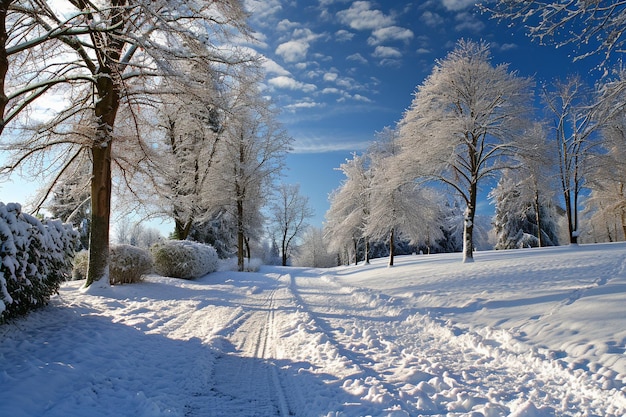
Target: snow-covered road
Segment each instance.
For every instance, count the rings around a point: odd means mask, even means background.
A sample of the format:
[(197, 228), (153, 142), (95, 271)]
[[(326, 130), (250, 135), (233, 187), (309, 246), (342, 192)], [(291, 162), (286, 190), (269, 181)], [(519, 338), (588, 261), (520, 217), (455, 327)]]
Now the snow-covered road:
[[(448, 271), (458, 270), (454, 258), (406, 257), (393, 269), (387, 269), (381, 259), (370, 266), (326, 270), (265, 267), (258, 273), (217, 272), (194, 282), (154, 276), (139, 284), (112, 287), (91, 295), (78, 291), (79, 283), (67, 283), (48, 308), (0, 328), (0, 415), (23, 416), (397, 416), (625, 416), (626, 410), (624, 375), (612, 369), (619, 369), (624, 354), (621, 328), (603, 336), (613, 351), (585, 361), (550, 346), (552, 339), (517, 331), (523, 315), (546, 321), (547, 312), (558, 318), (557, 306), (568, 300), (598, 314), (588, 303), (600, 293), (584, 279), (551, 288), (556, 297), (544, 295), (525, 305), (524, 314), (492, 319), (512, 326), (481, 325), (489, 307), (497, 315), (516, 285), (522, 287), (516, 299), (529, 296), (540, 272), (525, 278), (526, 284), (498, 284), (498, 267), (510, 272), (516, 258), (470, 267), (475, 277), (490, 274), (489, 289), (473, 288), (461, 306), (423, 303), (447, 292), (443, 283), (437, 295), (432, 288), (426, 298), (409, 290), (404, 278), (430, 272), (419, 284), (432, 285), (437, 272), (429, 262), (444, 264), (449, 259)], [(623, 246), (605, 259), (614, 259), (602, 286), (614, 286), (599, 303), (609, 311), (624, 300)], [(573, 254), (563, 251), (546, 260), (544, 266), (558, 261), (571, 266), (567, 256), (585, 263), (584, 252)], [(585, 291), (572, 300), (577, 288)], [(475, 308), (479, 298), (485, 307)], [(569, 324), (561, 320), (564, 333)]]

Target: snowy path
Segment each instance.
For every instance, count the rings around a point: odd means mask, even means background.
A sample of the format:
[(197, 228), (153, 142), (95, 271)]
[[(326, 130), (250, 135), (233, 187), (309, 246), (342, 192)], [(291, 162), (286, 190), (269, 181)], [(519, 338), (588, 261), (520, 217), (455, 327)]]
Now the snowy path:
[[(266, 267), (259, 273), (218, 272), (193, 282), (152, 276), (145, 283), (112, 287), (90, 296), (77, 290), (80, 283), (67, 283), (49, 307), (0, 329), (0, 416), (184, 417), (309, 416), (470, 416), (474, 417), (593, 416), (623, 417), (626, 413), (624, 374), (617, 375), (623, 364), (624, 282), (622, 247), (618, 251), (593, 264), (599, 254), (563, 254), (533, 266), (539, 270), (558, 263), (571, 264), (570, 255), (590, 269), (572, 268), (578, 275), (570, 277), (560, 265), (560, 278), (539, 279), (540, 273), (525, 278), (525, 283), (501, 281), (501, 273), (515, 269), (515, 261), (528, 270), (529, 265), (518, 257), (464, 269), (465, 296), (453, 272), (437, 272), (437, 264), (452, 271), (450, 258), (411, 257), (398, 261), (399, 267), (387, 270), (382, 261), (372, 266), (326, 270)], [(563, 317), (595, 316), (602, 322), (621, 327), (590, 330), (587, 345), (604, 339), (603, 354), (585, 352), (583, 363), (574, 350), (554, 351), (538, 345), (528, 338), (559, 331), (571, 346), (583, 346), (566, 327)], [(478, 279), (485, 279), (490, 292), (484, 290)], [(511, 330), (497, 327), (493, 322), (511, 326)], [(562, 323), (563, 329), (556, 328), (553, 319)], [(412, 284), (417, 274), (426, 274)], [(493, 315), (485, 326), (485, 315)]]

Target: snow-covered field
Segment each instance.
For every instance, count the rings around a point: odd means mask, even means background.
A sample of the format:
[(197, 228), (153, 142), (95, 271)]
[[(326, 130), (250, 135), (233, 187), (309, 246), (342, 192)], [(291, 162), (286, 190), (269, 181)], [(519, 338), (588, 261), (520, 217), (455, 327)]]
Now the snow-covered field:
[(144, 283), (111, 287), (90, 295), (78, 290), (80, 282), (67, 283), (48, 307), (0, 328), (0, 416), (419, 416), (626, 416), (626, 243), (573, 247), (477, 253), (475, 264), (462, 264), (460, 254), (398, 257), (394, 268), (387, 268), (385, 258), (371, 264), (323, 270), (295, 268), (265, 267), (258, 273), (216, 272), (193, 282), (151, 275)]

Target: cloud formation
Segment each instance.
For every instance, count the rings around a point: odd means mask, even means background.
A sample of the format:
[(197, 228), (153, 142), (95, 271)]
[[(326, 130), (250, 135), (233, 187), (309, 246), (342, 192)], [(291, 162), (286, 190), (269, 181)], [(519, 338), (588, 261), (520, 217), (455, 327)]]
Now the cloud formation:
[(370, 30), (393, 25), (395, 20), (391, 17), (386, 15), (379, 10), (372, 9), (370, 1), (357, 1), (351, 4), (349, 9), (338, 12), (337, 16), (341, 22), (356, 30)]
[(317, 88), (314, 84), (305, 83), (298, 81), (293, 78), (288, 76), (283, 75), (268, 79), (268, 84), (273, 87), (280, 89), (284, 89), (301, 91), (307, 93), (314, 92)]

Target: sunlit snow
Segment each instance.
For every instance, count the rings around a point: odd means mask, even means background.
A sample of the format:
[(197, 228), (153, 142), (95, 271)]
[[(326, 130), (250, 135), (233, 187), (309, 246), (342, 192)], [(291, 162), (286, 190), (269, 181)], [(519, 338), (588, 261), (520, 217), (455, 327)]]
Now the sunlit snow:
[(143, 283), (109, 287), (87, 294), (78, 290), (82, 282), (68, 282), (46, 308), (0, 327), (0, 416), (368, 416), (622, 416), (626, 414), (626, 270), (626, 243), (475, 253), (476, 263), (461, 264), (461, 254), (399, 256), (391, 269), (384, 258), (370, 264), (329, 269), (263, 267), (258, 273), (216, 272), (194, 281), (151, 276)]

